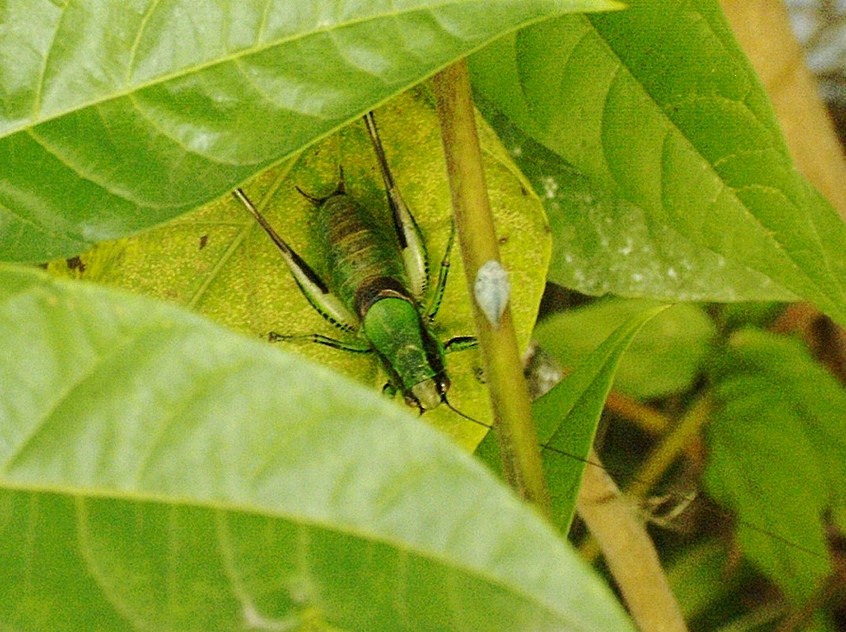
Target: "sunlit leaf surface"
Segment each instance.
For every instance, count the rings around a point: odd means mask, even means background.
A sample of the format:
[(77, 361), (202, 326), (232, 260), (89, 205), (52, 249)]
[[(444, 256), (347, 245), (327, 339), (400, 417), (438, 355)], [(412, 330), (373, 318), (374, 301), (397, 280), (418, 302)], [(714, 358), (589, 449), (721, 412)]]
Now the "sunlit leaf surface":
[(452, 442), (384, 399), (321, 367), (230, 332), (175, 307), (88, 284), (56, 280), (26, 269), (0, 268), (0, 381), (4, 385), (0, 406), (0, 617), (3, 627), (35, 630), (126, 629), (278, 629), (308, 625), (349, 629), (632, 630), (608, 589), (536, 515)]
[(163, 222), (219, 196), (266, 167), (290, 155), (499, 36), (549, 16), (620, 6), (607, 0), (512, 0), (502, 2), (425, 0), (349, 2), (194, 0), (75, 1), (5, 0), (0, 7), (0, 163), (0, 260), (35, 261), (76, 254), (103, 240), (117, 238)]

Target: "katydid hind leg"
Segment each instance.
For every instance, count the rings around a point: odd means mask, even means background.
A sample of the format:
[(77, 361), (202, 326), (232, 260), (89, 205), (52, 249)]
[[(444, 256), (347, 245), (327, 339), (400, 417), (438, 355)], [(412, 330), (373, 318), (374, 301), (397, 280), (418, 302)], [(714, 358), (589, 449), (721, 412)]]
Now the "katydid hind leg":
[(267, 339), (271, 342), (304, 342), (320, 344), (326, 346), (343, 351), (354, 353), (371, 353), (373, 350), (370, 345), (362, 341), (344, 341), (320, 334), (315, 333), (311, 334), (282, 334), (275, 332), (270, 332)]
[(345, 331), (353, 333), (359, 329), (358, 321), (342, 302), (338, 296), (330, 291), (327, 285), (298, 253), (292, 249), (274, 229), (256, 207), (243, 190), (239, 188), (232, 192), (234, 197), (239, 200), (255, 219), (279, 249), (286, 264), (304, 296), (316, 311), (322, 315), (327, 321)]
[(478, 348), (478, 339), (474, 336), (456, 336), (451, 338), (444, 342), (444, 349), (445, 353), (450, 353)]
[(418, 225), (402, 196), (391, 172), (372, 112), (364, 116), (365, 124), (374, 149), (382, 176), (405, 267), (411, 286), (411, 290), (417, 300), (423, 300), (428, 286), (428, 253)]
[(454, 243), (456, 230), (454, 220), (451, 220), (450, 231), (446, 248), (440, 264), (437, 284), (430, 302), (426, 310), (426, 316), (429, 321), (433, 321), (437, 315), (443, 299), (449, 272), (451, 252)]

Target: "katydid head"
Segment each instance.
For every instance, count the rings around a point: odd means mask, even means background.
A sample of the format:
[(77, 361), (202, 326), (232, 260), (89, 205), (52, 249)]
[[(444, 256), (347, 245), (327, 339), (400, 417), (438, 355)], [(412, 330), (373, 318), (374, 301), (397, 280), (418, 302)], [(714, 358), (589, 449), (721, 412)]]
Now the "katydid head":
[(413, 386), (410, 392), (405, 394), (405, 403), (412, 407), (416, 407), (421, 415), (429, 410), (436, 408), (442, 403), (452, 411), (463, 418), (489, 429), (491, 426), (470, 416), (458, 409), (448, 400), (447, 395), (451, 382), (444, 372), (434, 378), (426, 380)]
[(418, 408), (421, 413), (431, 410), (439, 406), (441, 403), (446, 401), (446, 394), (450, 386), (450, 382), (444, 371), (431, 378), (426, 379), (412, 386), (411, 389), (404, 392), (405, 403), (410, 406)]

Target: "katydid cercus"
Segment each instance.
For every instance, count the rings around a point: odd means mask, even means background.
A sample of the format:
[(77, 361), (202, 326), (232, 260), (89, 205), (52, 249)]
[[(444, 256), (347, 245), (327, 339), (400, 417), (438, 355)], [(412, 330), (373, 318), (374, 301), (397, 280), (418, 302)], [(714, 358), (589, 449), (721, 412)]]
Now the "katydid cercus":
[(391, 172), (372, 113), (367, 113), (364, 121), (376, 155), (386, 192), (395, 234), (389, 234), (370, 212), (347, 192), (342, 169), (335, 190), (325, 197), (317, 197), (298, 189), (315, 207), (318, 232), (325, 241), (329, 274), (325, 281), (278, 234), (241, 189), (235, 189), (234, 193), (278, 247), (302, 293), (316, 311), (328, 321), (352, 337), (348, 342), (319, 334), (287, 335), (270, 332), (270, 341), (303, 339), (347, 351), (375, 354), (388, 376), (387, 393), (401, 392), (407, 404), (423, 412), (445, 403), (452, 408), (447, 399), (450, 382), (445, 365), (445, 353), (476, 346), (473, 336), (456, 336), (442, 343), (433, 333), (432, 324), (440, 307), (448, 275), (450, 251), (454, 240), (453, 224), (434, 290), (426, 302), (429, 283), (428, 251), (416, 221), (402, 197)]

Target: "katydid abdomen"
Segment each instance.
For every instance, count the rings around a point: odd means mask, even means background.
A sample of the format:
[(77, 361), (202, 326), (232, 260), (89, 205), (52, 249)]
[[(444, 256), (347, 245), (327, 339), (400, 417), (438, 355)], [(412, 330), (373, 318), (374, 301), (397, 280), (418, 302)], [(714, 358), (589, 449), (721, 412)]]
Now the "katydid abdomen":
[(390, 286), (405, 296), (411, 298), (407, 278), (396, 241), (389, 238), (365, 207), (343, 191), (343, 187), (339, 184), (339, 190), (322, 200), (312, 200), (317, 206), (317, 225), (319, 238), (324, 242), (330, 285), (348, 309), (362, 319), (369, 305), (368, 294)]

